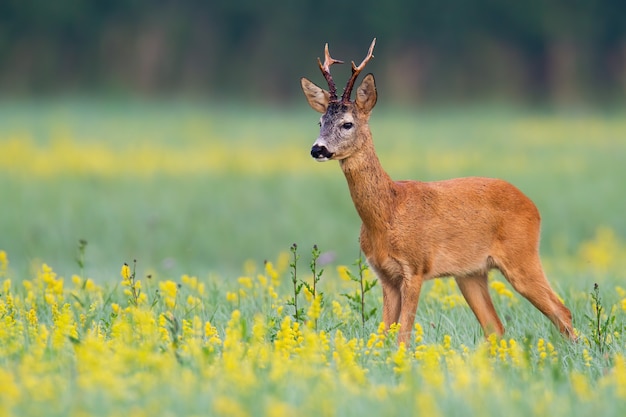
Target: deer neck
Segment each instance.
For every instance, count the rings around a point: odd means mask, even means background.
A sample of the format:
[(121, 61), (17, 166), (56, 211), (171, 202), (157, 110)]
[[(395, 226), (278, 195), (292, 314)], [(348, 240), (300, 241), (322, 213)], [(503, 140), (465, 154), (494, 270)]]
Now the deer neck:
[(388, 229), (392, 208), (395, 184), (383, 168), (375, 152), (371, 136), (368, 131), (368, 137), (363, 146), (355, 153), (340, 161), (340, 165), (345, 175), (354, 205), (365, 227), (373, 231), (383, 231)]

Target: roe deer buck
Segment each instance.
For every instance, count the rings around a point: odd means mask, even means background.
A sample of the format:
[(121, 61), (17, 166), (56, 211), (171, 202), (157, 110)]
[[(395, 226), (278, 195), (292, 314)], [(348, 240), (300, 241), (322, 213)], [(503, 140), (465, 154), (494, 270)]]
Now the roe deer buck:
[(343, 62), (331, 58), (326, 43), (324, 64), (318, 57), (319, 67), (330, 88), (326, 91), (305, 78), (301, 78), (301, 86), (310, 106), (321, 114), (320, 133), (311, 150), (312, 157), (319, 161), (338, 160), (345, 175), (353, 202), (362, 221), (360, 236), (361, 249), (383, 286), (383, 320), (387, 327), (393, 323), (400, 323), (399, 343), (409, 343), (422, 283), (426, 280), (441, 277), (453, 276), (486, 335), (493, 333), (502, 336), (504, 328), (494, 308), (488, 290), (488, 271), (496, 267), (518, 292), (550, 319), (563, 334), (574, 339), (571, 314), (552, 290), (544, 274), (539, 256), (540, 215), (534, 203), (513, 185), (502, 180), (476, 177), (431, 182), (409, 181), (393, 181), (383, 169), (375, 152), (368, 120), (378, 98), (373, 75), (367, 74), (357, 89), (355, 101), (351, 101), (351, 92), (358, 75), (373, 56), (374, 39), (365, 58), (358, 67), (352, 61), (352, 73), (340, 101), (330, 71), (330, 65)]

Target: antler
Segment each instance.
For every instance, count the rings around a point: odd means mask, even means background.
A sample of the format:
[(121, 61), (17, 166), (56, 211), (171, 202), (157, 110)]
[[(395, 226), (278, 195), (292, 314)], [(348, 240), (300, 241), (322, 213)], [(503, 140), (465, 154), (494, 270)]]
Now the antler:
[(363, 69), (373, 56), (373, 50), (376, 42), (376, 38), (374, 38), (371, 44), (367, 55), (358, 67), (355, 64), (352, 60), (352, 75), (348, 82), (346, 87), (342, 96), (342, 102), (349, 102), (352, 90), (355, 82), (358, 76)]
[(337, 101), (337, 97), (336, 88), (335, 84), (330, 73), (330, 66), (335, 63), (339, 64), (343, 64), (343, 61), (332, 59), (329, 53), (328, 44), (327, 42), (325, 45), (325, 59), (323, 65), (319, 57), (318, 59), (318, 63), (321, 71), (325, 78), (327, 82), (329, 87), (330, 101)]

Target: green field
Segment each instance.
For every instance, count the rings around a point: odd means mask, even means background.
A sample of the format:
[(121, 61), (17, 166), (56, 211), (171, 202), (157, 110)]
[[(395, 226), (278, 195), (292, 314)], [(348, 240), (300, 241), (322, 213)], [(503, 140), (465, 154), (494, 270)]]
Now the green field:
[[(432, 180), (474, 175), (505, 178), (533, 198), (542, 215), (542, 257), (551, 282), (572, 311), (581, 340), (575, 345), (560, 338), (545, 319), (494, 274), (491, 283), (496, 305), (507, 330), (506, 339), (484, 342), (478, 324), (449, 279), (425, 284), (417, 317), (423, 333), (408, 350), (398, 349), (390, 338), (379, 332), (381, 295), (378, 285), (367, 295), (367, 306), (378, 310), (362, 327), (359, 315), (340, 293), (353, 293), (358, 286), (340, 279), (336, 267), (352, 264), (359, 255), (357, 238), (360, 223), (337, 162), (316, 163), (308, 152), (318, 133), (318, 114), (303, 105), (281, 108), (175, 102), (64, 101), (0, 103), (0, 249), (9, 262), (0, 264), (0, 410), (7, 415), (203, 415), (307, 415), (477, 415), (623, 416), (626, 411), (626, 194), (626, 113), (622, 111), (530, 111), (507, 106), (400, 110), (380, 101), (370, 123), (381, 161), (393, 178)], [(316, 243), (328, 261), (321, 283), (325, 303), (317, 314), (310, 293), (297, 296), (308, 317), (294, 326), (291, 273), (285, 253), (297, 242), (300, 256), (298, 279), (310, 282), (311, 249)], [(135, 261), (145, 300), (134, 299), (120, 277), (120, 266)], [(598, 282), (606, 332), (594, 339), (593, 317), (598, 306), (590, 296)], [(279, 273), (263, 268), (265, 260), (272, 261)], [(79, 252), (79, 240), (88, 242)], [(56, 275), (41, 266), (47, 263)]]
[[(317, 134), (317, 114), (304, 106), (296, 109), (222, 107), (183, 103), (102, 103), (67, 101), (37, 103), (2, 103), (0, 109), (0, 193), (3, 197), (3, 214), (0, 220), (0, 246), (10, 251), (14, 267), (23, 271), (34, 258), (50, 262), (62, 275), (71, 273), (78, 239), (89, 241), (87, 273), (102, 280), (124, 260), (137, 259), (141, 268), (153, 268), (172, 278), (182, 273), (237, 272), (246, 259), (264, 260), (296, 243), (308, 248), (317, 243), (323, 251), (335, 252), (339, 263), (351, 262), (358, 254), (358, 220), (337, 163), (318, 164), (309, 157), (309, 149)], [(625, 236), (623, 161), (626, 155), (626, 122), (623, 113), (538, 114), (507, 109), (406, 110), (396, 111), (381, 103), (370, 121), (381, 161), (394, 178), (431, 180), (473, 175), (499, 177), (512, 181), (535, 201), (543, 215), (543, 253), (547, 256), (574, 255), (580, 243), (593, 237), (597, 228), (604, 225)], [(30, 143), (19, 152), (7, 142)]]

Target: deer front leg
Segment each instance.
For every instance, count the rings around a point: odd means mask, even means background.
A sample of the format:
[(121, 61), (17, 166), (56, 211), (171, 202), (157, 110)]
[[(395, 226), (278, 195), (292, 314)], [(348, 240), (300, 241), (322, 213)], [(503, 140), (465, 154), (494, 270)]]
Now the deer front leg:
[(398, 322), (400, 316), (401, 302), (401, 293), (400, 288), (381, 280), (383, 295), (383, 319), (386, 329), (389, 329), (391, 324)]
[(413, 275), (405, 279), (402, 284), (400, 289), (401, 295), (400, 327), (400, 331), (398, 335), (398, 344), (404, 343), (407, 348), (410, 343), (410, 338), (413, 327), (423, 280), (421, 276), (417, 275)]

